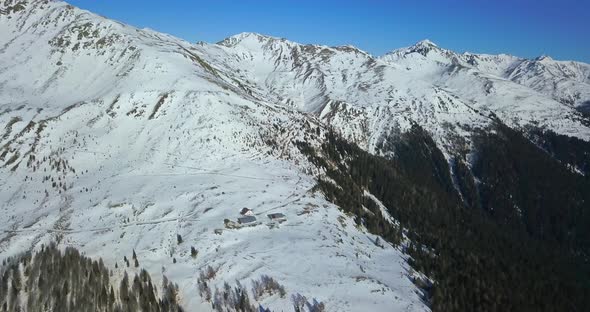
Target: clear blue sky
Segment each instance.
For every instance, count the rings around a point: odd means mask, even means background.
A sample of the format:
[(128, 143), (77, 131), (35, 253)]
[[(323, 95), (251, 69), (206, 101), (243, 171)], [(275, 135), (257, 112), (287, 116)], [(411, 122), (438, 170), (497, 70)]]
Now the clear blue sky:
[(375, 55), (381, 55), (393, 49), (410, 45), (422, 39), (430, 39), (442, 47), (460, 52), (467, 51), (482, 53), (506, 53), (530, 58), (545, 54), (557, 59), (590, 62), (590, 0), (423, 0), (417, 1), (401, 0), (230, 0), (68, 0), (71, 4), (138, 27), (147, 27), (191, 41), (217, 42), (228, 36), (242, 32), (254, 32), (287, 38), (295, 42), (334, 45), (351, 44)]

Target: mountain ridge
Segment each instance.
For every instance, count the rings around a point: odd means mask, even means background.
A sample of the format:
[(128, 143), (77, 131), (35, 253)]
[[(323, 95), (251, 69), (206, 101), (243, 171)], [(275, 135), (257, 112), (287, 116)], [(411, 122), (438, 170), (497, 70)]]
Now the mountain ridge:
[[(209, 266), (217, 273), (206, 281), (212, 293), (226, 282), (241, 281), (249, 291), (253, 281), (267, 274), (280, 282), (286, 293), (262, 297), (257, 302), (276, 311), (292, 306), (291, 295), (298, 295), (324, 302), (331, 310), (354, 311), (386, 306), (417, 311), (428, 310), (419, 297), (420, 292), (406, 276), (408, 268), (400, 249), (389, 244), (373, 248), (376, 236), (355, 227), (351, 219), (313, 192), (313, 169), (293, 144), (295, 140), (318, 141), (326, 127), (307, 115), (266, 100), (254, 85), (241, 81), (221, 63), (213, 63), (200, 47), (165, 35), (112, 22), (58, 1), (25, 2), (26, 8), (0, 17), (2, 55), (0, 62), (1, 175), (0, 185), (2, 242), (0, 246), (3, 258), (55, 241), (62, 245), (75, 245), (90, 256), (99, 257), (112, 269), (118, 263), (114, 281), (139, 270), (125, 266), (122, 260), (136, 253), (139, 262), (159, 284), (164, 274), (179, 285), (182, 304), (189, 310), (211, 310), (211, 302), (198, 296), (197, 278)], [(237, 221), (243, 206), (255, 210), (257, 222), (241, 227)], [(266, 216), (273, 212), (283, 212), (288, 222), (282, 225)], [(2, 1), (0, 7), (12, 6), (14, 1)], [(331, 266), (316, 265), (330, 258)]]
[[(491, 301), (484, 288), (456, 289), (452, 287), (467, 272), (476, 272), (473, 283), (495, 289), (504, 307), (523, 307), (517, 299), (507, 298), (497, 279), (484, 276), (482, 264), (491, 261), (498, 269), (508, 264), (487, 251), (452, 248), (483, 244), (471, 237), (501, 238), (510, 252), (522, 245), (555, 247), (554, 240), (568, 246), (563, 254), (587, 254), (583, 187), (589, 172), (590, 121), (579, 110), (590, 97), (584, 78), (588, 65), (543, 59), (525, 60), (505, 55), (457, 54), (426, 41), (384, 57), (375, 57), (352, 46), (332, 47), (305, 44), (246, 32), (217, 43), (192, 43), (150, 30), (140, 29), (103, 18), (60, 1), (0, 1), (0, 79), (0, 173), (5, 179), (0, 180), (0, 251), (9, 257), (56, 240), (61, 247), (73, 245), (92, 256), (102, 256), (107, 265), (120, 264), (114, 279), (136, 269), (123, 266), (121, 260), (135, 254), (157, 282), (164, 274), (181, 286), (181, 302), (190, 309), (211, 310), (212, 299), (197, 297), (197, 276), (215, 271), (205, 284), (212, 290), (236, 279), (248, 288), (264, 276), (273, 276), (288, 295), (273, 294), (259, 297), (257, 302), (276, 311), (287, 309), (298, 294), (322, 301), (328, 310), (353, 311), (400, 309), (414, 311), (443, 310), (459, 296), (464, 309), (473, 295)], [(517, 272), (531, 273), (522, 265), (539, 254), (513, 254), (515, 273), (504, 281), (517, 280), (521, 296), (537, 285)], [(464, 237), (458, 223), (481, 219), (488, 232), (478, 232), (478, 223), (464, 224), (475, 235)], [(257, 222), (244, 225), (237, 222), (244, 207), (252, 210)], [(285, 223), (271, 219), (271, 213), (284, 213)], [(562, 196), (563, 212), (557, 209), (554, 193)], [(431, 251), (439, 253), (442, 262), (431, 261)], [(554, 179), (564, 185), (550, 192)], [(508, 167), (521, 174), (502, 175)], [(539, 292), (539, 302), (552, 296)]]

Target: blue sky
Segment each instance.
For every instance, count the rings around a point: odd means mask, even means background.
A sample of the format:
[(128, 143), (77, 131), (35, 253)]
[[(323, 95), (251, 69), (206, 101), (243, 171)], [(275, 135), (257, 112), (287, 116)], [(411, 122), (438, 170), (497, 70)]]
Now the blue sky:
[(295, 42), (334, 45), (352, 44), (377, 56), (397, 48), (411, 45), (422, 39), (429, 39), (443, 47), (460, 52), (467, 51), (481, 53), (506, 53), (530, 58), (545, 54), (557, 59), (590, 62), (590, 0), (423, 0), (419, 1), (401, 0), (274, 0), (183, 0), (68, 0), (71, 4), (138, 27), (147, 27), (174, 35), (193, 42), (198, 41), (217, 42), (228, 36), (242, 32), (254, 32), (287, 38)]

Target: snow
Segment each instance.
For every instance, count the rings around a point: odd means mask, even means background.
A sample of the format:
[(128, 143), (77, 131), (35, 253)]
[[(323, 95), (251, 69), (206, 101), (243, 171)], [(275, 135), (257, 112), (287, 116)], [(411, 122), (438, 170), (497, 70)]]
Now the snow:
[[(374, 245), (375, 238), (321, 196), (310, 191), (315, 183), (310, 166), (294, 145), (294, 140), (316, 141), (310, 134), (324, 128), (316, 118), (277, 102), (249, 80), (239, 84), (241, 76), (214, 58), (226, 55), (221, 45), (198, 46), (148, 29), (141, 30), (102, 18), (59, 2), (27, 1), (27, 11), (10, 17), (0, 15), (0, 45), (0, 124), (6, 125), (13, 119), (11, 129), (1, 128), (0, 198), (1, 253), (4, 258), (55, 240), (62, 246), (74, 246), (89, 256), (102, 258), (120, 276), (138, 269), (124, 267), (123, 256), (130, 258), (135, 249), (141, 267), (147, 269), (157, 282), (164, 275), (180, 285), (183, 302), (188, 311), (211, 308), (198, 296), (197, 279), (200, 270), (210, 265), (219, 271), (210, 285), (214, 287), (238, 280), (249, 287), (251, 280), (270, 275), (286, 287), (288, 297), (266, 296), (260, 303), (277, 311), (291, 309), (290, 295), (297, 293), (324, 302), (329, 310), (340, 311), (390, 310), (427, 311), (416, 288), (408, 278), (410, 270), (405, 255), (397, 248), (388, 245), (383, 249)], [(224, 229), (224, 219), (236, 221), (242, 207), (252, 208), (258, 220), (257, 225), (235, 229)], [(283, 213), (288, 220), (278, 225), (265, 216), (273, 211)], [(261, 65), (257, 67), (260, 82), (270, 69)], [(69, 45), (46, 44), (56, 38), (70, 41)], [(76, 29), (89, 24), (88, 32), (79, 38)], [(114, 38), (102, 48), (97, 46), (102, 38)], [(191, 246), (199, 250), (196, 259), (190, 255)], [(177, 234), (182, 235), (183, 243), (177, 244)], [(267, 143), (268, 139), (277, 142), (275, 148)]]
[[(508, 125), (517, 129), (522, 129), (533, 124), (563, 134), (590, 141), (590, 129), (585, 126), (574, 106), (566, 104), (552, 91), (510, 78), (524, 60), (508, 55), (459, 54), (439, 47), (426, 39), (411, 47), (397, 50), (377, 59), (357, 49), (340, 49), (331, 47), (303, 45), (283, 39), (249, 33), (244, 33), (230, 38), (217, 45), (200, 45), (202, 52), (213, 64), (221, 64), (239, 75), (239, 80), (248, 85), (256, 95), (298, 110), (318, 115), (322, 122), (329, 124), (353, 141), (373, 152), (377, 152), (376, 148), (391, 132), (407, 130), (415, 121), (432, 134), (435, 140), (448, 157), (454, 153), (457, 134), (469, 145), (471, 132), (463, 129), (484, 129), (494, 122), (490, 116), (492, 112)], [(589, 92), (590, 88), (576, 81), (576, 88)], [(546, 80), (548, 84), (563, 80), (555, 75)], [(590, 97), (576, 91), (571, 91), (579, 95), (581, 103)], [(567, 86), (558, 90), (571, 90)]]
[[(197, 294), (198, 271), (210, 265), (219, 271), (211, 285), (218, 286), (238, 280), (246, 285), (265, 274), (285, 285), (288, 294), (298, 293), (324, 302), (330, 311), (428, 311), (408, 276), (414, 275), (398, 247), (375, 247), (375, 238), (312, 189), (318, 173), (293, 144), (300, 139), (317, 146), (329, 126), (371, 153), (391, 153), (378, 148), (384, 142), (418, 124), (425, 127), (449, 160), (460, 148), (470, 152), (472, 129), (484, 129), (493, 123), (490, 113), (517, 130), (532, 124), (590, 141), (590, 133), (575, 108), (590, 99), (588, 64), (550, 60), (528, 60), (506, 55), (458, 54), (426, 40), (377, 58), (357, 48), (299, 44), (289, 40), (245, 32), (216, 44), (202, 43), (193, 44), (152, 30), (131, 27), (58, 2), (27, 0), (25, 11), (0, 16), (0, 140), (0, 249), (4, 258), (59, 238), (62, 246), (75, 246), (91, 256), (101, 258), (121, 275), (136, 268), (123, 268), (122, 258), (136, 252), (140, 263), (156, 280), (164, 274), (181, 286), (183, 303), (190, 310), (211, 308)], [(252, 208), (257, 219), (255, 226), (226, 230), (223, 220), (237, 221), (242, 207)], [(290, 310), (290, 299), (271, 295), (260, 302), (274, 310)], [(265, 216), (272, 211), (285, 214), (287, 221), (277, 225)], [(396, 222), (374, 196), (388, 222)], [(199, 250), (195, 260), (190, 254), (190, 246)], [(184, 242), (178, 246), (175, 235), (181, 234)]]

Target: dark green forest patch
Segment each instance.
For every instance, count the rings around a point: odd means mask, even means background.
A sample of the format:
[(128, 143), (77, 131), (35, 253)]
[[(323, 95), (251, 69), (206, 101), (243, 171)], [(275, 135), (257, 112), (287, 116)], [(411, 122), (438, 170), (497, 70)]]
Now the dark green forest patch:
[(113, 272), (108, 269), (101, 260), (95, 261), (80, 254), (76, 249), (68, 246), (63, 253), (55, 245), (51, 244), (34, 253), (27, 253), (15, 258), (4, 259), (0, 268), (0, 311), (131, 311), (178, 312), (183, 311), (177, 300), (178, 294), (178, 286), (170, 282), (165, 278), (161, 289), (152, 283), (150, 275), (144, 270), (131, 279), (126, 273), (118, 285), (113, 280)]
[[(573, 173), (519, 133), (499, 124), (494, 134), (482, 132), (477, 135), (476, 143), (479, 157), (469, 166), (460, 156), (450, 167), (430, 136), (418, 126), (394, 141), (395, 156), (389, 159), (370, 154), (333, 133), (328, 133), (322, 146), (316, 149), (303, 142), (298, 143), (300, 149), (314, 165), (324, 169), (326, 175), (319, 178), (318, 188), (327, 198), (355, 217), (357, 224), (364, 224), (369, 231), (397, 244), (400, 240), (400, 229), (384, 221), (380, 213), (369, 213), (361, 206), (370, 207), (364, 195), (365, 189), (379, 199), (408, 232), (412, 242), (407, 248), (411, 265), (436, 281), (425, 300), (437, 311), (581, 311), (590, 304), (590, 272), (588, 262), (581, 256), (587, 252), (587, 202), (582, 191), (587, 185), (582, 177)], [(454, 172), (456, 184), (449, 173)]]

